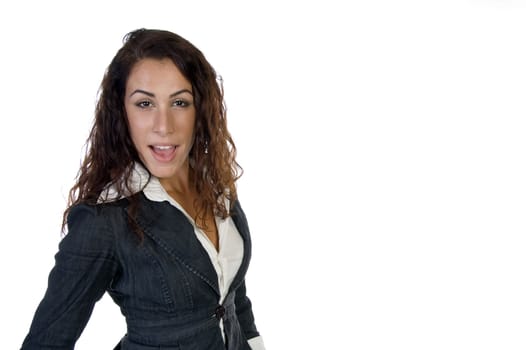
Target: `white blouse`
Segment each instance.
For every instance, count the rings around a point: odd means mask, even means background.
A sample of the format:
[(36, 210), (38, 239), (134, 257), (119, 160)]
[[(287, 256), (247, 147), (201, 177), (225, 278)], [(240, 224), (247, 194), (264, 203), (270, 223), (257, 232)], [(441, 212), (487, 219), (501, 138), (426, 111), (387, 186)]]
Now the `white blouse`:
[[(182, 212), (192, 224), (197, 238), (208, 254), (217, 274), (220, 293), (220, 298), (219, 303), (222, 303), (237, 272), (241, 264), (244, 252), (243, 247), (243, 241), (231, 217), (224, 219), (216, 216), (216, 224), (218, 232), (219, 242), (219, 252), (215, 247), (206, 234), (196, 225), (194, 220), (175, 199), (170, 196), (162, 186), (159, 180), (152, 175), (150, 179), (149, 173), (140, 164), (136, 163), (131, 177), (129, 181), (130, 187), (134, 192), (138, 192), (144, 187), (143, 192), (149, 200), (159, 202), (167, 201)], [(99, 202), (105, 202), (119, 199), (113, 188), (109, 188), (99, 197)], [(265, 350), (265, 348), (262, 337), (258, 336), (248, 340), (248, 342), (252, 350)], [(220, 326), (223, 331), (223, 321), (221, 319)]]

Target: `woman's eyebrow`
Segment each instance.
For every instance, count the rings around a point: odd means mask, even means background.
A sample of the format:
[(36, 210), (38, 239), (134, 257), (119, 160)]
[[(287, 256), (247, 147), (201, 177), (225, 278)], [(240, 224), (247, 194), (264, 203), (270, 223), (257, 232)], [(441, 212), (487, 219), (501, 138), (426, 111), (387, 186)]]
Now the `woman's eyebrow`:
[[(129, 96), (130, 97), (137, 93), (141, 93), (146, 95), (150, 97), (155, 97), (155, 94), (141, 89), (137, 89), (133, 91)], [(174, 93), (172, 93), (169, 97), (171, 98), (183, 93), (188, 93), (193, 96), (193, 93), (188, 89), (182, 89)]]
[(193, 96), (192, 90), (191, 92), (189, 89), (182, 89), (170, 95), (170, 99), (171, 98), (183, 93), (188, 93)]

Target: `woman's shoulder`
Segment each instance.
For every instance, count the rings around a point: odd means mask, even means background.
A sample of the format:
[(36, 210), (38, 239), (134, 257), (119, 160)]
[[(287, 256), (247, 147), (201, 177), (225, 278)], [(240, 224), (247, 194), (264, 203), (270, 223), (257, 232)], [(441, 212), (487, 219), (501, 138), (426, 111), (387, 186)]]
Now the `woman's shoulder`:
[(126, 198), (109, 202), (100, 202), (95, 204), (89, 203), (79, 203), (70, 207), (67, 219), (68, 228), (72, 225), (79, 223), (86, 224), (102, 224), (109, 219), (119, 219), (119, 217), (124, 215), (130, 201)]
[(112, 244), (118, 233), (127, 227), (126, 216), (126, 210), (128, 206), (128, 199), (123, 199), (107, 203), (99, 203), (95, 204), (81, 203), (73, 205), (69, 210), (67, 218), (67, 232), (64, 240), (75, 241), (77, 245), (103, 245)]

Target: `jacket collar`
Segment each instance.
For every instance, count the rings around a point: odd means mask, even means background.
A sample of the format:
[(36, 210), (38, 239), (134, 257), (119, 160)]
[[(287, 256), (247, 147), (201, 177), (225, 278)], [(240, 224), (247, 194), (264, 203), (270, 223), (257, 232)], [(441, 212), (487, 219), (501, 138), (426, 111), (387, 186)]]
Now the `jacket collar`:
[[(195, 235), (193, 221), (179, 204), (168, 195), (157, 178), (153, 176), (139, 163), (135, 163), (134, 168), (128, 182), (128, 187), (132, 193), (126, 193), (126, 197), (134, 195), (139, 196), (140, 205), (137, 220), (144, 233), (164, 249), (180, 263), (204, 281), (219, 295), (218, 277), (207, 253)], [(236, 290), (243, 281), (248, 268), (251, 252), (250, 236), (247, 221), (239, 202), (235, 201), (231, 214), (233, 221), (244, 242), (244, 253), (242, 262), (238, 271), (231, 284), (229, 292)], [(99, 198), (99, 202), (110, 202), (121, 199), (114, 187), (109, 185)], [(168, 244), (173, 242), (175, 236), (178, 244)]]
[[(146, 235), (160, 246), (178, 262), (205, 282), (219, 295), (218, 277), (207, 253), (195, 235), (194, 228), (192, 224), (183, 212), (166, 201), (162, 202), (151, 201), (144, 193), (139, 193), (140, 208), (138, 214), (137, 220)], [(231, 284), (228, 295), (237, 289), (244, 280), (249, 264), (251, 253), (251, 243), (247, 220), (237, 200), (230, 215), (243, 240), (244, 250), (243, 260)], [(168, 243), (174, 241), (174, 236), (178, 244)]]
[(204, 281), (219, 295), (219, 289), (217, 275), (213, 266), (207, 253), (195, 235), (194, 228), (188, 217), (177, 208), (166, 202), (154, 202), (147, 198), (144, 193), (140, 193), (140, 207), (137, 218), (138, 222), (146, 237), (147, 236), (163, 249), (179, 263)]

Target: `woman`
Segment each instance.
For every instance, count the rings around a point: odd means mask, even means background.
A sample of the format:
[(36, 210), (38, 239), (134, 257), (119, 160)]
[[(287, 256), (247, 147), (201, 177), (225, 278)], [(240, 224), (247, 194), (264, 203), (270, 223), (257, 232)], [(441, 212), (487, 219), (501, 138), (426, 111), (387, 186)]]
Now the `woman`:
[(126, 318), (128, 332), (116, 347), (125, 350), (171, 349), (265, 349), (255, 325), (250, 301), (247, 297), (244, 280), (250, 259), (251, 245), (247, 222), (237, 199), (235, 183), (240, 168), (235, 160), (236, 149), (227, 128), (222, 88), (213, 69), (199, 50), (178, 35), (166, 31), (141, 29), (127, 34), (121, 48), (109, 66), (102, 83), (93, 127), (89, 136), (87, 153), (70, 194), (69, 206), (64, 213), (64, 224), (69, 231), (60, 244), (55, 266), (50, 273), (48, 289), (36, 312), (22, 349), (72, 349), (88, 320), (95, 304), (107, 290)]

